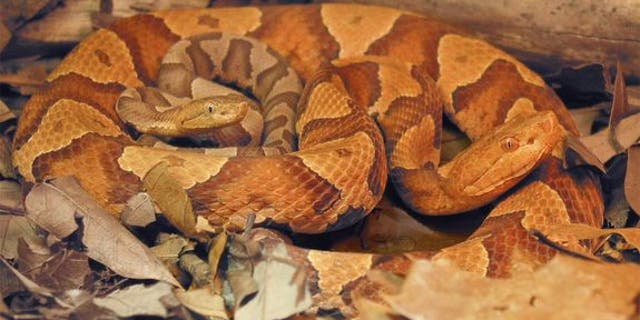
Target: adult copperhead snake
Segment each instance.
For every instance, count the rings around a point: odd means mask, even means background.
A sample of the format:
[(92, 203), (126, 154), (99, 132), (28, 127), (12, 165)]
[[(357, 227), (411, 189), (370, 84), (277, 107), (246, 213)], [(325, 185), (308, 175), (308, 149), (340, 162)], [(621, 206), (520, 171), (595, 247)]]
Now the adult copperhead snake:
[[(429, 187), (410, 192), (438, 167), (439, 158), (430, 152), (410, 153), (421, 149), (399, 145), (439, 148), (439, 137), (431, 132), (442, 123), (439, 114), (416, 105), (442, 98), (445, 111), (461, 129), (476, 141), (494, 127), (517, 116), (532, 119), (535, 111), (551, 110), (554, 114), (541, 128), (551, 132), (558, 122), (568, 134), (578, 134), (574, 123), (559, 99), (536, 74), (505, 53), (446, 24), (411, 13), (387, 8), (347, 4), (229, 8), (157, 12), (124, 19), (87, 37), (49, 76), (47, 87), (26, 103), (14, 141), (14, 164), (28, 182), (71, 174), (103, 205), (116, 215), (130, 197), (140, 191), (143, 174), (160, 161), (168, 161), (191, 198), (197, 213), (218, 224), (243, 225), (248, 212), (256, 213), (259, 223), (267, 220), (301, 232), (316, 233), (343, 228), (363, 218), (381, 198), (388, 175), (386, 156), (391, 157), (389, 172), (394, 183), (410, 187), (399, 191), (414, 209), (428, 209), (432, 201), (420, 201), (419, 193), (448, 199), (447, 194)], [(160, 62), (170, 46), (180, 39), (215, 32), (222, 32), (248, 36), (266, 44), (284, 58), (307, 83), (299, 108), (296, 126), (301, 152), (265, 157), (215, 157), (200, 153), (176, 153), (136, 145), (115, 113), (115, 102), (125, 87), (138, 87), (155, 82)], [(549, 260), (555, 251), (537, 243), (527, 231), (558, 223), (584, 223), (600, 227), (602, 222), (603, 202), (596, 180), (584, 169), (562, 169), (562, 143), (555, 145), (554, 156), (532, 161), (539, 165), (514, 192), (504, 198), (469, 240), (438, 253), (435, 258), (447, 257), (464, 268), (490, 276), (507, 276), (522, 264), (536, 266)], [(404, 257), (382, 258), (366, 255), (353, 259), (343, 275), (329, 275), (341, 259), (329, 258), (323, 253), (302, 251), (316, 280), (316, 296), (323, 308), (342, 307), (366, 270), (374, 266), (394, 270), (407, 263)], [(227, 65), (251, 76), (251, 43), (229, 41), (224, 50)], [(284, 107), (293, 94), (273, 98), (274, 117), (267, 117), (266, 132), (275, 132), (291, 145), (295, 134), (280, 124), (280, 117), (292, 111)], [(498, 186), (470, 165), (458, 171), (471, 195)], [(280, 67), (262, 76), (262, 84), (288, 75)], [(388, 146), (383, 144), (383, 135), (364, 108), (379, 119)], [(205, 44), (195, 42), (188, 50), (196, 56)], [(435, 179), (450, 178), (455, 170), (446, 169)], [(211, 61), (199, 60), (196, 68), (210, 68)], [(413, 164), (407, 167), (394, 165), (394, 158)], [(534, 138), (507, 142), (527, 145)], [(448, 204), (431, 212), (451, 212)], [(286, 145), (273, 142), (272, 147), (287, 149)], [(525, 176), (509, 180), (509, 187)], [(322, 109), (313, 106), (328, 102)], [(379, 58), (358, 58), (365, 55)]]

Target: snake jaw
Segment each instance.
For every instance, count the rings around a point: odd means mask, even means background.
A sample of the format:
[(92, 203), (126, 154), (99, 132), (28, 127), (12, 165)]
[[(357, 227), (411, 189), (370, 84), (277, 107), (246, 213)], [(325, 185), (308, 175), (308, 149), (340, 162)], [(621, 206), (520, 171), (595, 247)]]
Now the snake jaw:
[[(476, 142), (481, 151), (470, 151), (466, 161), (472, 161), (477, 170), (468, 170), (461, 174), (463, 178), (462, 191), (466, 195), (476, 197), (492, 194), (498, 195), (510, 188), (520, 181), (542, 161), (550, 155), (555, 145), (559, 143), (563, 136), (563, 131), (555, 115), (551, 112), (544, 111), (526, 118), (524, 116), (515, 118), (496, 128), (496, 130)], [(477, 160), (467, 159), (481, 154), (487, 159), (481, 166)]]

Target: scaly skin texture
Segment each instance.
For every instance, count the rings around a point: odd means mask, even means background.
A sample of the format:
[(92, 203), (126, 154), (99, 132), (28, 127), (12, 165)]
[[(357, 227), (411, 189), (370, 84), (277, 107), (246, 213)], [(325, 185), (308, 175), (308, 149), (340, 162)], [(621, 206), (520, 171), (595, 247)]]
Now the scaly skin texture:
[[(14, 164), (27, 181), (38, 181), (71, 174), (103, 205), (117, 215), (128, 199), (142, 189), (141, 179), (158, 161), (168, 162), (170, 172), (191, 197), (196, 212), (207, 217), (212, 223), (243, 227), (248, 213), (256, 213), (258, 222), (270, 221), (299, 232), (316, 233), (343, 228), (363, 218), (380, 200), (390, 168), (393, 181), (411, 207), (421, 209), (431, 202), (418, 199), (417, 193), (434, 194), (428, 188), (410, 192), (421, 184), (410, 172), (428, 172), (435, 180), (455, 176), (469, 182), (456, 188), (473, 196), (504, 185), (481, 175), (474, 160), (439, 167), (440, 108), (475, 141), (509, 120), (548, 110), (556, 115), (541, 128), (563, 127), (564, 134), (577, 134), (576, 127), (565, 107), (540, 77), (509, 55), (446, 24), (406, 12), (386, 8), (348, 4), (327, 4), (323, 5), (228, 8), (157, 12), (124, 19), (89, 36), (50, 74), (47, 87), (27, 102), (14, 139)], [(307, 84), (300, 101), (295, 127), (299, 142), (299, 151), (259, 158), (188, 153), (137, 145), (126, 133), (115, 111), (115, 101), (125, 88), (154, 84), (167, 49), (181, 39), (194, 36), (184, 50), (194, 57), (208, 44), (197, 38), (212, 31), (252, 36), (282, 56)], [(417, 253), (413, 256), (451, 259), (463, 268), (489, 276), (503, 276), (547, 262), (556, 252), (538, 243), (528, 231), (557, 223), (583, 223), (598, 226), (602, 223), (603, 202), (595, 179), (582, 168), (565, 171), (562, 167), (562, 143), (556, 143), (539, 154), (545, 155), (553, 146), (553, 157), (533, 156), (528, 159), (541, 165), (516, 188), (508, 193), (469, 240), (437, 253)], [(371, 285), (364, 280), (364, 271), (373, 267), (402, 273), (408, 263), (406, 256), (381, 257), (359, 256), (359, 263), (330, 279), (333, 264), (343, 261), (328, 253), (303, 251), (296, 253), (308, 266), (316, 286), (314, 297), (323, 308), (340, 308), (349, 314), (352, 295), (372, 295)], [(224, 70), (234, 69), (255, 89), (288, 74), (268, 77), (253, 73), (252, 43), (225, 41), (217, 64)], [(284, 120), (294, 111), (290, 102), (282, 102), (271, 108), (272, 118), (267, 117), (266, 131), (277, 135), (267, 147), (288, 148), (281, 140), (292, 145), (296, 138)], [(496, 153), (494, 172), (518, 172), (517, 179), (506, 178), (512, 185), (525, 176), (519, 168), (534, 167), (532, 161), (520, 166)], [(530, 139), (511, 136), (498, 139), (492, 146), (496, 151), (529, 144)], [(194, 69), (206, 68), (215, 61), (199, 59)], [(572, 239), (558, 239), (572, 246), (579, 246)], [(356, 58), (363, 55), (380, 56), (376, 58)], [(290, 94), (276, 100), (289, 101)], [(371, 118), (377, 119), (382, 131)]]

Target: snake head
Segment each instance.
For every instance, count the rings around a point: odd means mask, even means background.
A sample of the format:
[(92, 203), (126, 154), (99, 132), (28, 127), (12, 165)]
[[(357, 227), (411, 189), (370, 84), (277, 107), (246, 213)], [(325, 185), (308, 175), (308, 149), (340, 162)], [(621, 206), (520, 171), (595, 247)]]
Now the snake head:
[(554, 113), (550, 111), (543, 111), (532, 114), (518, 116), (499, 126), (476, 141), (466, 150), (453, 160), (442, 168), (445, 176), (458, 181), (457, 187), (462, 193), (474, 197), (491, 197), (496, 196), (508, 190), (524, 178), (543, 160), (550, 156), (553, 149), (564, 137), (564, 131)]
[(209, 97), (200, 99), (196, 99), (184, 105), (177, 116), (179, 126), (181, 131), (186, 132), (200, 133), (210, 129), (223, 127), (237, 123), (244, 119), (250, 106), (253, 102), (244, 96), (233, 94), (230, 95)]

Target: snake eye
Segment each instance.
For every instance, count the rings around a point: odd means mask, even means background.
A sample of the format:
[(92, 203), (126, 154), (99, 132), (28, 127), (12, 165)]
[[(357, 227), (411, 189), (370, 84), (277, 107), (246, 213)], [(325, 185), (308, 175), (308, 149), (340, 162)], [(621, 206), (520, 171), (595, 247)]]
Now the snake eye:
[(211, 113), (213, 112), (213, 108), (210, 104), (208, 107), (208, 112)]
[(519, 143), (518, 139), (511, 137), (507, 137), (509, 138), (506, 138), (501, 141), (501, 145), (502, 149), (508, 152), (514, 151), (519, 147)]

